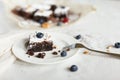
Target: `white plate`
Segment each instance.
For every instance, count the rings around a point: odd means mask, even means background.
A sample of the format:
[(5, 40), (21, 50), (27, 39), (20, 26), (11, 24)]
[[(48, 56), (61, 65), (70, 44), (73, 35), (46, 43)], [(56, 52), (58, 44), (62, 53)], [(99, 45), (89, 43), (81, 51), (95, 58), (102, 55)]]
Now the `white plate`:
[[(66, 57), (62, 57), (61, 58), (60, 53), (57, 55), (53, 55), (51, 51), (48, 51), (46, 54), (45, 58), (44, 59), (33, 57), (35, 56), (30, 56), (30, 58), (28, 54), (26, 54), (27, 49), (25, 48), (25, 44), (26, 40), (24, 40), (28, 38), (28, 34), (27, 36), (23, 37), (20, 39), (18, 39), (18, 42), (17, 40), (13, 46), (12, 50), (15, 56), (20, 59), (26, 62), (37, 64), (49, 64), (58, 63), (66, 60), (70, 58), (75, 55), (78, 51), (78, 49), (74, 49), (67, 52), (67, 56)], [(67, 45), (75, 43), (77, 41), (72, 37), (64, 34), (58, 33), (47, 33), (49, 34), (53, 37), (54, 37), (53, 41), (54, 43), (57, 47), (58, 48), (52, 51), (57, 51), (62, 49), (62, 47), (67, 46)]]

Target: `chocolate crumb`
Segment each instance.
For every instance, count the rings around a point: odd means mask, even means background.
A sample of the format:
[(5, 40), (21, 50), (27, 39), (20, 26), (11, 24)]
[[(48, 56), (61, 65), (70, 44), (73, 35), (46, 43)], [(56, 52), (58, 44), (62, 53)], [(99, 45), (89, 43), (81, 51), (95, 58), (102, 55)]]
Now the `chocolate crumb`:
[(86, 50), (86, 51), (83, 52), (83, 54), (88, 54), (90, 52)]
[(55, 51), (51, 54), (55, 55), (59, 54)]
[(113, 47), (113, 45), (110, 45), (105, 48), (108, 49), (109, 49)]
[(26, 54), (27, 54), (31, 56), (35, 55), (34, 54), (34, 52), (30, 50), (28, 50)]
[(58, 52), (61, 52), (59, 49)]
[(65, 51), (70, 51), (70, 48), (69, 48)]
[(46, 54), (47, 53), (40, 53), (35, 57), (40, 58), (44, 58)]

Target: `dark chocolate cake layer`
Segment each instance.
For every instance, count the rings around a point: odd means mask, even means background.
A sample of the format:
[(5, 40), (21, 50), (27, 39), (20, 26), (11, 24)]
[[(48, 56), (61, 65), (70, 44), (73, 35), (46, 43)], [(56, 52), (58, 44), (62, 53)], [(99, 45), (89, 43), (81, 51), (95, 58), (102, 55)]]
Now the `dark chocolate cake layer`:
[(44, 41), (40, 43), (33, 43), (29, 45), (31, 45), (33, 46), (29, 49), (34, 52), (35, 52), (48, 51), (53, 50), (53, 42)]

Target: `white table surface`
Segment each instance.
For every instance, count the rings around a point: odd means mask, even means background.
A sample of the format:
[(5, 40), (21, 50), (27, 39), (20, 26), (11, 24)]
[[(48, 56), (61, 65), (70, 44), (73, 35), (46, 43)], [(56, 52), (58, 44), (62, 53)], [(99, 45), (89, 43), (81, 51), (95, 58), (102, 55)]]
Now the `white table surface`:
[[(37, 65), (27, 64), (23, 62), (18, 60), (13, 63), (4, 73), (0, 75), (0, 80), (29, 80), (27, 79), (32, 80), (120, 80), (120, 59), (106, 56), (92, 55), (85, 55), (81, 53), (79, 53), (74, 57), (66, 62), (55, 65)], [(90, 34), (90, 33), (105, 35), (107, 40), (108, 38), (113, 42), (120, 41), (120, 0), (81, 0), (78, 2), (93, 4), (96, 8), (97, 9), (96, 13), (95, 13), (88, 15), (81, 19), (80, 24), (76, 24), (73, 26), (62, 28), (61, 30), (55, 29), (55, 31), (63, 32), (71, 35), (75, 35), (81, 33), (86, 33)], [(0, 35), (1, 35), (13, 30), (20, 30), (17, 26), (16, 28), (16, 24), (8, 19), (7, 21), (7, 17), (5, 15), (5, 14), (2, 2), (0, 0)], [(79, 69), (77, 72), (71, 72), (66, 68), (68, 67), (73, 64), (74, 64), (78, 65)], [(74, 30), (73, 28), (74, 26)]]

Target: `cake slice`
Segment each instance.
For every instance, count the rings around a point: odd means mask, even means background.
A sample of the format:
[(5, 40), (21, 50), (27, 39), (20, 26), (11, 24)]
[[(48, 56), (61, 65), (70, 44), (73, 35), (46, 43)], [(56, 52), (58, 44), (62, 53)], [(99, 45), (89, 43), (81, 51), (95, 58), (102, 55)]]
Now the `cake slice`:
[(49, 51), (53, 50), (53, 42), (50, 35), (46, 33), (37, 32), (35, 33), (34, 33), (29, 36), (29, 40), (28, 45), (27, 47), (28, 51), (36, 52)]

